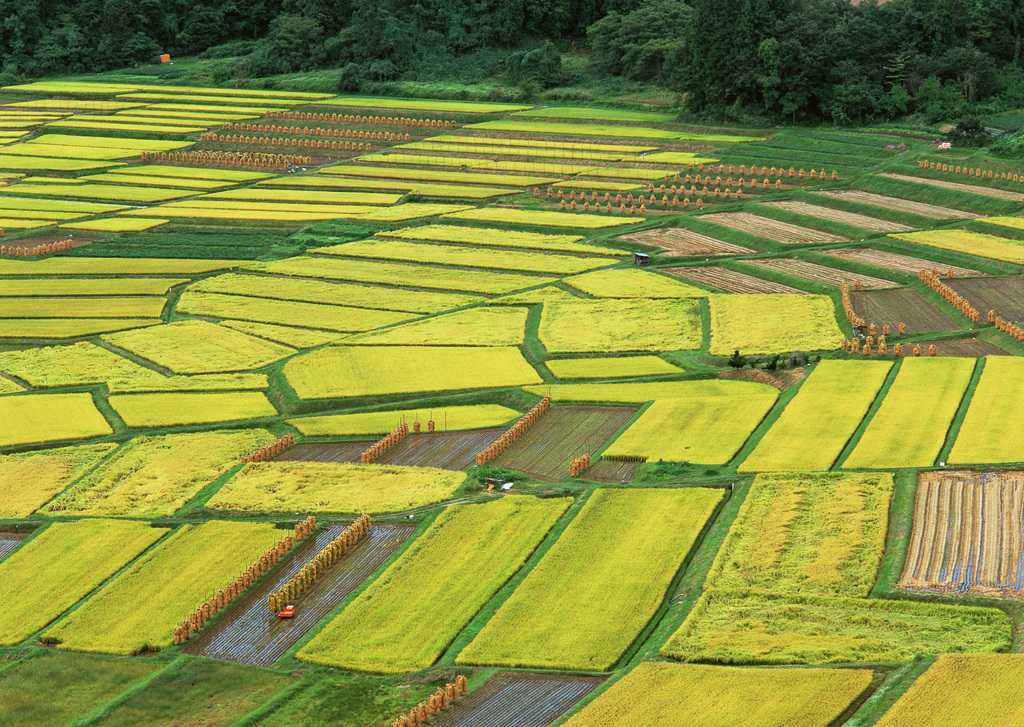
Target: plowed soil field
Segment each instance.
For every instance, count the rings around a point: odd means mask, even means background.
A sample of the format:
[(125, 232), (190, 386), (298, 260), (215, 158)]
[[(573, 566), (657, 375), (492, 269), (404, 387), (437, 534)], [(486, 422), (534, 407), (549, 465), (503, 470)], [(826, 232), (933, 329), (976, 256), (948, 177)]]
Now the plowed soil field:
[(660, 228), (624, 235), (618, 239), (654, 246), (678, 256), (703, 256), (734, 255), (754, 252), (754, 250), (682, 228)]
[(701, 284), (718, 291), (732, 293), (802, 293), (806, 292), (782, 284), (718, 266), (706, 266), (702, 267), (688, 267), (668, 268), (664, 271), (678, 277)]

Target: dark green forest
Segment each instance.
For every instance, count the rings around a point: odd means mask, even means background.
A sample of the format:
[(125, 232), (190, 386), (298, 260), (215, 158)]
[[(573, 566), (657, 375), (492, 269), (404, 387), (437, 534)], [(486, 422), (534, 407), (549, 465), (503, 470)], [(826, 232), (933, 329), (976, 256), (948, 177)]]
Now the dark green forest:
[(90, 73), (152, 62), (160, 52), (217, 60), (215, 83), (259, 85), (252, 80), (314, 69), (337, 69), (337, 91), (377, 91), (384, 81), (456, 77), (464, 83), (496, 79), (527, 97), (558, 89), (612, 82), (622, 89), (630, 83), (672, 91), (689, 113), (722, 119), (855, 124), (911, 116), (930, 122), (1024, 107), (1024, 3), (1019, 0), (893, 0), (883, 3), (839, 0), (410, 0), (1, 0), (0, 52), (4, 82), (44, 76)]

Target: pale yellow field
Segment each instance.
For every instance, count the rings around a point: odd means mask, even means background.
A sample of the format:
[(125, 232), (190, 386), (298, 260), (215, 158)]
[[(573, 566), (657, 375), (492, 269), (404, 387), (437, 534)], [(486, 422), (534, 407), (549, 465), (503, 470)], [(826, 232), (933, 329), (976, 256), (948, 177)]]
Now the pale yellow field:
[(87, 393), (12, 394), (0, 397), (0, 447), (91, 438), (112, 433), (111, 426), (96, 407), (91, 395)]
[(239, 463), (240, 457), (272, 442), (275, 437), (260, 428), (137, 437), (122, 447), (100, 467), (91, 472), (45, 508), (46, 513), (86, 515), (112, 515), (142, 517), (158, 517), (172, 514), (202, 488)]
[(559, 379), (595, 379), (641, 376), (683, 374), (683, 370), (656, 356), (642, 355), (638, 356), (550, 359), (544, 362), (547, 367)]
[(448, 499), (467, 477), (463, 472), (435, 468), (325, 462), (274, 461), (249, 464), (225, 484), (206, 506), (212, 510), (253, 513), (281, 512), (296, 513), (373, 513), (401, 511)]
[(545, 304), (539, 328), (539, 337), (550, 353), (585, 352), (667, 351), (699, 348), (702, 340), (702, 325), (699, 305), (693, 300), (656, 300), (635, 298), (622, 300), (611, 299), (599, 300), (557, 301)]
[(369, 346), (334, 346), (294, 357), (284, 365), (284, 376), (300, 398), (309, 399), (504, 387), (540, 383), (540, 376), (527, 362), (518, 348), (507, 347)]
[(344, 339), (344, 344), (363, 345), (377, 344), (386, 345), (428, 345), (442, 343), (449, 345), (482, 346), (516, 346), (523, 342), (527, 317), (527, 309), (522, 307), (480, 307), (442, 315), (408, 323), (382, 330), (351, 336)]
[(385, 435), (405, 421), (411, 428), (413, 422), (419, 421), (424, 432), (430, 419), (435, 420), (438, 431), (451, 431), (501, 426), (518, 417), (520, 413), (505, 406), (489, 404), (440, 407), (432, 409), (412, 409), (346, 414), (311, 416), (289, 419), (288, 423), (305, 435), (314, 436)]
[(232, 392), (188, 393), (167, 392), (113, 395), (109, 397), (110, 404), (127, 425), (133, 427), (155, 427), (214, 423), (270, 417), (276, 416), (278, 412), (263, 393), (250, 391)]
[(727, 357), (737, 350), (744, 354), (765, 354), (795, 351), (835, 350), (843, 342), (844, 335), (837, 322), (834, 304), (831, 298), (820, 295), (766, 294), (710, 295), (711, 311), (711, 354)]
[(116, 444), (93, 444), (6, 455), (0, 455), (0, 518), (23, 518), (28, 516), (96, 464), (107, 454), (116, 448)]

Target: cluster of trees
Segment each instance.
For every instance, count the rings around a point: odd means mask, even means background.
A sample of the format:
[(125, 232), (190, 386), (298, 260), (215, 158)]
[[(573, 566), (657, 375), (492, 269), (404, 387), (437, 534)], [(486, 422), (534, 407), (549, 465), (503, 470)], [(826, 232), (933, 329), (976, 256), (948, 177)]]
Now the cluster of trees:
[[(858, 123), (916, 113), (930, 120), (954, 118), (968, 111), (1024, 106), (1024, 4), (1019, 0), (737, 0), (374, 0), (59, 0), (0, 0), (0, 63), (9, 77), (103, 70), (151, 60), (162, 50), (176, 55), (241, 56), (226, 72), (243, 77), (258, 77), (322, 67), (341, 68), (341, 90), (357, 90), (367, 84), (398, 79), (430, 69), (458, 68), (463, 78), (500, 76), (531, 91), (566, 82), (562, 53), (574, 47), (589, 50), (591, 79), (614, 78), (653, 83), (680, 91), (691, 110), (741, 118), (751, 116), (790, 121), (827, 119), (840, 123)], [(493, 62), (460, 63), (458, 59), (488, 53)]]

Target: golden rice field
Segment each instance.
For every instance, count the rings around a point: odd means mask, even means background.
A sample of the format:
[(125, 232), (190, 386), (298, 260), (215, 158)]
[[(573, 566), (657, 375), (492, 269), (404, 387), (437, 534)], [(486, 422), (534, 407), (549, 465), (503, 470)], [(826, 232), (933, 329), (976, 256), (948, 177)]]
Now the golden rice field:
[(238, 464), (242, 456), (270, 443), (275, 437), (260, 428), (144, 436), (134, 438), (47, 506), (46, 511), (51, 514), (96, 515), (114, 515), (140, 517), (158, 517), (172, 514), (205, 486)]
[(262, 392), (251, 391), (193, 393), (171, 392), (135, 393), (110, 395), (109, 403), (128, 426), (142, 428), (216, 423), (272, 417), (279, 413)]
[(516, 225), (582, 229), (598, 229), (644, 222), (644, 218), (612, 215), (600, 215), (553, 211), (539, 211), (502, 207), (487, 207), (450, 213), (443, 216), (447, 219), (480, 222), (490, 222)]
[(0, 276), (69, 275), (184, 275), (195, 274), (233, 267), (238, 261), (152, 258), (51, 257), (37, 260), (22, 260), (0, 259)]
[(116, 448), (116, 444), (91, 444), (4, 455), (0, 455), (0, 518), (26, 518), (95, 465), (104, 457)]
[(97, 408), (91, 395), (87, 393), (26, 393), (0, 397), (0, 447), (84, 439), (111, 434), (113, 430), (108, 422)]
[(896, 234), (891, 237), (916, 244), (1018, 264), (1024, 264), (1024, 243), (1020, 240), (964, 230), (951, 229), (947, 230), (934, 230)]
[(252, 336), (298, 349), (317, 346), (331, 342), (338, 338), (338, 332), (256, 322), (225, 319), (219, 323), (223, 326)]
[(157, 325), (161, 322), (159, 318), (72, 318), (66, 319), (52, 318), (50, 319), (0, 319), (0, 339), (66, 339)]
[(223, 326), (199, 320), (186, 320), (160, 326), (105, 335), (104, 340), (117, 347), (180, 374), (189, 374), (240, 371), (259, 368), (293, 353), (294, 349), (250, 336)]
[(284, 366), (284, 377), (301, 399), (375, 396), (393, 394), (506, 387), (540, 383), (540, 377), (524, 358), (518, 348), (507, 347), (381, 346), (333, 346), (290, 358)]
[(872, 672), (867, 669), (829, 669), (815, 668), (793, 669), (745, 668), (702, 665), (683, 665), (664, 662), (643, 662), (565, 723), (568, 727), (615, 727), (619, 725), (641, 725), (670, 724), (693, 720), (705, 727), (733, 727), (740, 724), (750, 727), (776, 727), (783, 725), (806, 727), (829, 727), (872, 682)]
[[(156, 547), (137, 560), (79, 608), (45, 632), (45, 637), (65, 649), (116, 654), (135, 654), (145, 650), (158, 650), (171, 645), (173, 629), (213, 593), (229, 584), (282, 537), (282, 532), (270, 524), (255, 524), (211, 521), (198, 525), (183, 525)], [(136, 604), (135, 608), (125, 609), (124, 604)]]
[(707, 488), (678, 489), (602, 489), (593, 493), (565, 531), (477, 636), (458, 656), (459, 663), (589, 670), (609, 670), (656, 611), (674, 575), (723, 495), (721, 491)]
[[(774, 472), (826, 470), (831, 468), (867, 412), (887, 377), (892, 364), (886, 361), (856, 361), (824, 360), (818, 363), (780, 416), (738, 469), (743, 472)], [(806, 441), (814, 441), (814, 447), (806, 447)]]
[(2, 296), (48, 296), (61, 297), (72, 296), (165, 295), (171, 288), (189, 282), (184, 278), (60, 278), (4, 279)]
[(500, 174), (480, 172), (449, 171), (380, 166), (365, 164), (343, 164), (322, 168), (319, 173), (331, 175), (345, 175), (353, 177), (383, 178), (401, 180), (435, 181), (449, 183), (486, 184), (514, 187), (523, 187), (553, 183), (559, 180), (555, 177)]
[[(553, 281), (551, 277), (526, 275), (517, 273), (488, 271), (485, 276), (477, 272), (444, 267), (340, 258), (336, 259), (301, 256), (265, 263), (255, 263), (253, 269), (265, 272), (331, 280), (347, 281), (399, 286), (411, 286), (463, 293), (481, 293), (500, 294)], [(409, 296), (409, 291), (395, 291), (401, 301), (403, 292)]]
[(166, 533), (166, 528), (152, 527), (149, 523), (96, 519), (52, 524), (0, 563), (0, 581), (5, 598), (5, 607), (0, 616), (0, 644), (11, 645), (20, 642), (52, 621)]
[(393, 324), (412, 318), (412, 314), (316, 303), (275, 300), (261, 298), (198, 292), (188, 290), (180, 297), (176, 309), (181, 312), (208, 317), (270, 323), (291, 323), (304, 327), (342, 332), (358, 332)]
[(431, 525), (372, 585), (353, 600), (296, 654), (304, 661), (368, 671), (392, 673), (422, 669), (433, 664), (449, 642), (487, 600), (519, 568), (570, 503), (569, 498), (541, 499), (528, 496), (512, 496), (488, 503), (456, 505), (445, 509)]
[(1011, 644), (1011, 622), (1000, 609), (910, 601), (757, 593), (748, 594), (711, 588), (705, 592), (678, 631), (661, 651), (664, 655), (683, 661), (731, 664), (831, 664), (896, 662), (910, 660), (919, 655), (950, 652), (976, 653), (1008, 650)]
[(0, 297), (0, 318), (48, 318), (57, 319), (80, 318), (159, 318), (167, 301), (161, 296), (133, 296), (120, 298), (80, 298), (72, 302), (62, 297)]
[(868, 596), (884, 549), (893, 479), (890, 473), (864, 474), (813, 474), (763, 474), (757, 476), (724, 543), (718, 553), (708, 577), (716, 588), (725, 590), (848, 596)]
[(540, 323), (539, 337), (550, 353), (593, 352), (666, 351), (700, 348), (702, 338), (702, 325), (699, 305), (693, 300), (608, 299), (600, 300), (556, 301), (545, 304)]
[(710, 353), (727, 357), (737, 350), (744, 354), (762, 354), (792, 351), (835, 350), (845, 338), (836, 320), (836, 313), (832, 299), (826, 296), (781, 294), (746, 294), (742, 295), (710, 295), (711, 315), (711, 338)]
[(249, 275), (238, 273), (227, 273), (205, 278), (190, 285), (189, 290), (196, 292), (232, 294), (291, 301), (354, 306), (365, 308), (416, 313), (432, 313), (480, 301), (480, 297), (455, 293), (424, 291), (405, 291), (384, 287), (281, 276)]
[(288, 423), (304, 435), (317, 436), (385, 435), (404, 422), (410, 426), (418, 420), (425, 429), (428, 421), (432, 418), (436, 423), (439, 431), (454, 431), (501, 426), (517, 418), (520, 412), (501, 405), (491, 404), (440, 406), (436, 408), (408, 409), (359, 413), (310, 416), (289, 419)]
[(724, 464), (730, 461), (775, 403), (778, 393), (772, 386), (754, 384), (745, 386), (737, 381), (736, 394), (724, 396), (718, 394), (655, 401), (634, 423), (605, 450), (604, 455), (610, 457), (641, 457), (648, 461), (667, 461), (706, 464)]
[(373, 465), (328, 462), (274, 461), (248, 464), (228, 481), (207, 504), (209, 510), (249, 513), (371, 513), (394, 512), (423, 506), (450, 498), (465, 479), (465, 473), (429, 467)]
[(446, 244), (442, 245), (394, 240), (369, 239), (335, 246), (316, 249), (317, 253), (345, 256), (479, 268), (490, 268), (529, 272), (561, 274), (573, 274), (613, 264), (619, 261), (615, 258), (585, 257), (526, 251), (483, 249), (478, 247)]
[(949, 427), (958, 409), (975, 367), (975, 358), (908, 358), (903, 360), (889, 390), (854, 450), (844, 463), (845, 468), (884, 468), (930, 466), (935, 462), (945, 441)]
[(419, 320), (378, 331), (346, 337), (343, 343), (355, 345), (428, 345), (443, 341), (448, 345), (475, 346), (516, 346), (523, 342), (527, 317), (527, 309), (522, 307), (496, 307), (473, 308)]
[(1024, 400), (1024, 360), (1018, 357), (991, 356), (984, 359), (981, 377), (973, 393), (966, 415), (949, 456), (950, 464), (997, 464), (1024, 461), (1024, 417), (1020, 416), (1017, 403)]
[(623, 377), (669, 375), (677, 375), (683, 373), (681, 369), (661, 358), (651, 355), (637, 355), (639, 356), (573, 358), (551, 359), (545, 362), (546, 367), (559, 379), (597, 379)]
[(1024, 722), (1024, 707), (1019, 698), (1019, 684), (1024, 672), (1024, 657), (1018, 654), (942, 654), (910, 687), (878, 722), (879, 727), (939, 727), (943, 725), (1012, 725)]

